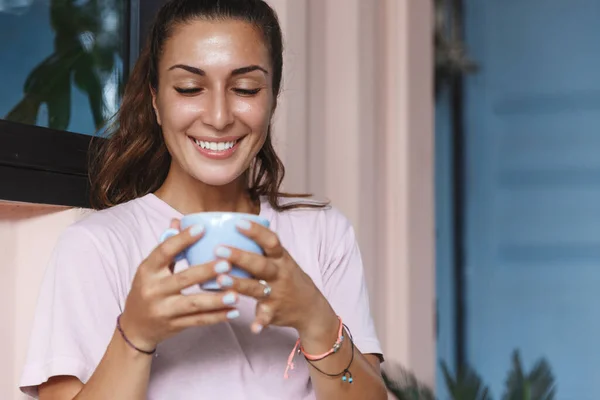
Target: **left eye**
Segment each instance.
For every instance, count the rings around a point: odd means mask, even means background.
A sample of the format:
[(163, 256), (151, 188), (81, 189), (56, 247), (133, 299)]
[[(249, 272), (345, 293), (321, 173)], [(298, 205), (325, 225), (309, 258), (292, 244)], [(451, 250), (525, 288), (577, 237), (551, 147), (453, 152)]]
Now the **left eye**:
[(175, 90), (179, 93), (185, 95), (190, 95), (198, 93), (199, 93), (203, 90), (200, 88), (182, 88), (176, 87)]
[(254, 89), (248, 89), (234, 88), (236, 89), (232, 89), (238, 94), (247, 96), (254, 95), (259, 93), (261, 89), (260, 88)]

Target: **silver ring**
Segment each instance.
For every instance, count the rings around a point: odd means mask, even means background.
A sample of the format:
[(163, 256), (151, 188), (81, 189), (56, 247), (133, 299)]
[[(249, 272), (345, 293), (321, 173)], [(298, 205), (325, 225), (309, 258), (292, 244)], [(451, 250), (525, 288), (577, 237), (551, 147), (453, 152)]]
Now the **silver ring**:
[(264, 280), (260, 280), (258, 281), (263, 287), (263, 296), (265, 297), (269, 297), (272, 291), (272, 289), (270, 285)]

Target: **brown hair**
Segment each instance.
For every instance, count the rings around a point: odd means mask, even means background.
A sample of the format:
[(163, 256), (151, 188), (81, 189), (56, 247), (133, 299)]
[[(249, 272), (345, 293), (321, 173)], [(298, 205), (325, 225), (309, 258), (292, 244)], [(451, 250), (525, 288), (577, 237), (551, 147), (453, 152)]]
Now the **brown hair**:
[[(251, 23), (260, 30), (268, 47), (273, 71), (273, 93), (276, 100), (280, 92), (283, 63), (283, 43), (281, 29), (275, 12), (262, 0), (171, 0), (160, 9), (153, 23), (148, 40), (127, 82), (121, 106), (109, 130), (109, 137), (92, 147), (90, 162), (91, 204), (94, 209), (104, 209), (142, 196), (155, 191), (162, 185), (168, 173), (171, 160), (153, 110), (151, 89), (158, 91), (158, 63), (164, 44), (176, 26), (196, 19), (213, 20), (235, 19)], [(255, 201), (261, 196), (265, 196), (272, 207), (278, 211), (298, 207), (298, 204), (279, 204), (278, 197), (310, 197), (305, 194), (287, 194), (279, 191), (286, 169), (275, 152), (271, 139), (271, 126), (269, 126), (265, 143), (257, 155), (248, 173), (248, 188), (251, 199)], [(307, 207), (320, 207), (324, 204), (311, 204)]]

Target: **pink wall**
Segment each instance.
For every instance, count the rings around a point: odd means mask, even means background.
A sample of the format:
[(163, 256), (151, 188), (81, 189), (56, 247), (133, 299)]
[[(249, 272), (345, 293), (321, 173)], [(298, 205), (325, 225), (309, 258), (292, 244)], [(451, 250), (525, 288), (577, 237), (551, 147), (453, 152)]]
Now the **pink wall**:
[(353, 222), (357, 230), (367, 271), (374, 317), (388, 358), (410, 367), (425, 381), (433, 384), (435, 372), (434, 194), (432, 47), (432, 5), (430, 1), (390, 0), (269, 0), (277, 9), (287, 34), (286, 80), (284, 101), (278, 111), (276, 129), (280, 152), (292, 173), (285, 182), (290, 190), (307, 190), (330, 198)]
[[(431, 5), (429, 1), (389, 0), (268, 0), (278, 11), (286, 37), (286, 64), (284, 90), (275, 121), (277, 145), (288, 170), (284, 188), (291, 191), (308, 191), (331, 199), (353, 222), (359, 235), (371, 294), (373, 313), (388, 360), (400, 362), (411, 368), (424, 380), (433, 383), (435, 374), (434, 298), (433, 143), (433, 124), (431, 24)], [(0, 399), (20, 399), (16, 387), (24, 356), (36, 294), (46, 262), (58, 234), (66, 226), (81, 217), (82, 211), (0, 202), (0, 264), (4, 269), (4, 278), (0, 282), (0, 298), (2, 302), (0, 340)]]
[(7, 400), (25, 398), (18, 392), (17, 387), (25, 355), (38, 289), (42, 279), (45, 265), (59, 233), (83, 214), (83, 210), (37, 205), (0, 202), (0, 266), (2, 270), (3, 278), (0, 282), (0, 319), (2, 326), (0, 333), (0, 393), (0, 399)]

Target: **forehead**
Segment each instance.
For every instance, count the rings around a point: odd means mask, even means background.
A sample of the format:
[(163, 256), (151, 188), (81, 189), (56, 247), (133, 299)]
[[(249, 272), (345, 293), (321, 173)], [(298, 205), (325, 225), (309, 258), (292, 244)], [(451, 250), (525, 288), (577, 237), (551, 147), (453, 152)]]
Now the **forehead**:
[(194, 20), (183, 24), (178, 25), (174, 30), (171, 36), (165, 43), (161, 59), (161, 63), (177, 64), (182, 63), (202, 68), (218, 67), (235, 69), (245, 65), (255, 64), (268, 67), (270, 63), (268, 50), (263, 37), (258, 28), (244, 21), (230, 20), (215, 21), (199, 20)]

